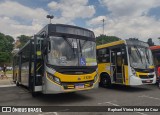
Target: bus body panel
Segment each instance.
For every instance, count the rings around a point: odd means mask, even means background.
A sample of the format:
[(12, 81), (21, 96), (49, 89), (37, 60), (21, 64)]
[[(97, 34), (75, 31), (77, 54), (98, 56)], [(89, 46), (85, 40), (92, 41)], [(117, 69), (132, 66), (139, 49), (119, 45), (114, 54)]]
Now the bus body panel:
[[(58, 72), (57, 72), (53, 69), (50, 68), (46, 66), (45, 68), (46, 72), (45, 71), (45, 76), (43, 76), (44, 81), (43, 86), (43, 93), (46, 94), (53, 94), (60, 93), (73, 92), (78, 91), (87, 90), (91, 89), (96, 88), (98, 87), (98, 83), (99, 77), (97, 76), (97, 72), (94, 72), (90, 74), (74, 75), (70, 75), (62, 74)], [(60, 84), (56, 83), (53, 79), (49, 77), (48, 73), (51, 74), (56, 77), (60, 79), (61, 83)], [(76, 84), (82, 84), (85, 86), (82, 88), (76, 89)], [(95, 82), (94, 79), (95, 81), (95, 76), (96, 77), (97, 77)]]
[(58, 84), (57, 84), (47, 77), (46, 78), (46, 82), (44, 86), (43, 85), (44, 88), (43, 93), (46, 94), (51, 94), (64, 93), (71, 92), (80, 91), (94, 89), (98, 87), (98, 78), (97, 80), (93, 85), (92, 87), (83, 88), (75, 89), (73, 85), (69, 87), (71, 88), (69, 89), (64, 89), (64, 87)]
[(110, 75), (111, 75), (110, 68), (111, 64), (109, 63), (102, 63), (98, 64), (98, 73), (99, 75), (104, 72)]
[(125, 85), (129, 85), (130, 77), (129, 76), (129, 72), (128, 65), (124, 65), (124, 69), (125, 81), (124, 83)]

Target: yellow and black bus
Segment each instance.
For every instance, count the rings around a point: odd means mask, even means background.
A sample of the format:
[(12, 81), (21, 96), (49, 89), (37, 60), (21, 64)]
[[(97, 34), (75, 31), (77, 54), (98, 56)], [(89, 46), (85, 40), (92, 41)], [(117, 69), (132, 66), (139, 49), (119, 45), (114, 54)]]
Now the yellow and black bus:
[(97, 51), (98, 69), (98, 73), (100, 77), (100, 80), (99, 85), (102, 86), (108, 86), (112, 84), (132, 85), (152, 84), (154, 84), (156, 81), (156, 77), (153, 62), (152, 54), (147, 43), (140, 41), (136, 39), (128, 39), (126, 40), (121, 40), (106, 44), (97, 46)]
[(33, 96), (39, 92), (46, 94), (52, 94), (69, 92), (73, 92), (81, 90), (87, 90), (99, 87), (98, 86), (98, 77), (97, 68), (96, 53), (96, 49), (95, 36), (93, 32), (87, 29), (75, 26), (59, 24), (48, 24), (30, 40), (26, 43), (24, 47), (20, 49), (20, 51), (14, 56), (13, 67), (13, 79), (17, 85), (24, 85), (32, 92)]

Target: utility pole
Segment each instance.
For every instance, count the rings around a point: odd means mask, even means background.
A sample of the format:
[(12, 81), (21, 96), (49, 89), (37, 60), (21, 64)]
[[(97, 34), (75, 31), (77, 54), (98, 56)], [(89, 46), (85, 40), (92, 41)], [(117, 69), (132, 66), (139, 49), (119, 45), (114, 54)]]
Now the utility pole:
[[(101, 35), (104, 35), (104, 24), (105, 20), (104, 19), (102, 20), (103, 24), (103, 34)], [(102, 39), (102, 45), (103, 43), (103, 37)]]
[(51, 19), (55, 18), (54, 17), (53, 15), (48, 15), (45, 17), (50, 19), (50, 25), (51, 23)]
[(103, 24), (103, 36), (104, 34), (104, 24), (105, 20), (104, 19), (102, 20)]

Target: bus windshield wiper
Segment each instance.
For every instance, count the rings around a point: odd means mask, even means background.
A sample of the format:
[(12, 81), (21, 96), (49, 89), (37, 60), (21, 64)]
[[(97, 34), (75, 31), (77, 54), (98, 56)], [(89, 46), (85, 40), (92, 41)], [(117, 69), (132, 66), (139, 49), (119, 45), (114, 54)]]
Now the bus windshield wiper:
[(72, 49), (72, 44), (70, 43), (66, 37), (62, 37), (67, 43)]
[(82, 46), (79, 39), (79, 43), (81, 55), (82, 57), (82, 50), (84, 46), (87, 42), (87, 40), (83, 42)]
[(142, 64), (143, 63), (141, 54), (140, 53), (140, 52), (136, 46), (135, 49), (136, 47), (136, 51), (141, 60)]
[(146, 50), (145, 48), (146, 56), (148, 63), (150, 63), (149, 56), (147, 52), (147, 48)]

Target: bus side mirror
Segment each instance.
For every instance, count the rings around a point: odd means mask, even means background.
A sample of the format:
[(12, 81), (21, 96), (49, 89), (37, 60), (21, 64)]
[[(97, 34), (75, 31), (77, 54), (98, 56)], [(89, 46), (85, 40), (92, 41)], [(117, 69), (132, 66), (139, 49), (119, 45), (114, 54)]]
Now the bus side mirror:
[(131, 54), (131, 47), (128, 47), (128, 53)]

